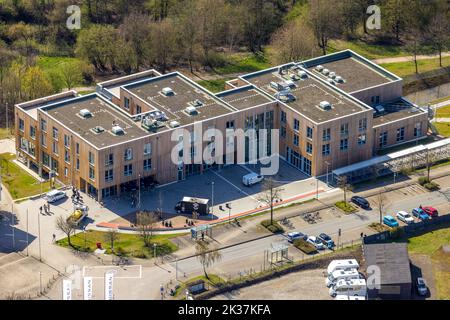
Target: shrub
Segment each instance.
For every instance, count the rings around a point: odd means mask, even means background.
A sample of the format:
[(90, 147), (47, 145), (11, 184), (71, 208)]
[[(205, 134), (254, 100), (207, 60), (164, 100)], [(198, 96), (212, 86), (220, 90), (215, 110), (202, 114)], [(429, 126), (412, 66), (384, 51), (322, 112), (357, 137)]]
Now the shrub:
[(392, 240), (396, 240), (402, 238), (404, 235), (404, 231), (402, 227), (395, 227), (391, 229), (389, 233), (390, 233), (390, 237)]
[(284, 231), (283, 227), (279, 225), (279, 223), (275, 221), (271, 224), (270, 220), (265, 220), (261, 222), (261, 225), (270, 231), (270, 232), (275, 233), (283, 233)]
[(347, 213), (352, 213), (356, 211), (356, 210), (350, 203), (342, 201), (335, 203), (335, 205), (336, 207)]
[(440, 189), (439, 185), (437, 183), (433, 182), (428, 182), (430, 183), (427, 183), (423, 185), (427, 190), (432, 191), (436, 191)]
[(382, 232), (388, 230), (389, 228), (383, 224), (377, 223), (372, 223), (368, 226), (378, 232)]
[(427, 177), (419, 177), (418, 182), (421, 186), (425, 186), (424, 185), (431, 182), (430, 181)]
[(119, 247), (114, 251), (116, 251), (116, 255), (121, 256), (122, 256), (126, 255), (126, 251), (121, 247)]
[(309, 243), (303, 239), (298, 239), (294, 241), (294, 246), (300, 250), (307, 254), (311, 254), (316, 252), (317, 250), (315, 246)]

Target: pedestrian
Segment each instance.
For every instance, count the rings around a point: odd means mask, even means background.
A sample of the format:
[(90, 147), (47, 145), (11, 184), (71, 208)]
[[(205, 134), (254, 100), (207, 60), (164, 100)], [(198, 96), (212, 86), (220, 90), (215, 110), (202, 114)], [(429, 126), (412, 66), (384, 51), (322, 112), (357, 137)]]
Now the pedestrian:
[(361, 232), (360, 236), (362, 239), (364, 235), (363, 232)]
[(56, 241), (56, 236), (57, 235), (53, 234), (53, 243), (57, 242)]
[(41, 216), (42, 215), (42, 211), (43, 209), (41, 205), (39, 209), (40, 211)]
[(203, 231), (201, 234), (201, 240), (204, 241), (204, 237), (205, 235)]
[(44, 206), (44, 211), (46, 215), (48, 211), (47, 212), (47, 207), (45, 203)]

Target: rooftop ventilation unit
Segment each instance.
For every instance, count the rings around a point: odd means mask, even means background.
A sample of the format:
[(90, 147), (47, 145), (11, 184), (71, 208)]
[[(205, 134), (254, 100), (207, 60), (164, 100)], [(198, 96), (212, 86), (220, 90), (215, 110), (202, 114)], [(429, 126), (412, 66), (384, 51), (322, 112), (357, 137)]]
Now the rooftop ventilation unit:
[(166, 87), (162, 89), (162, 93), (166, 96), (172, 96), (174, 95), (174, 91), (169, 87)]
[(83, 109), (79, 111), (80, 116), (84, 118), (88, 118), (92, 117), (92, 113), (87, 109)]
[(148, 115), (155, 120), (160, 121), (167, 121), (168, 119), (166, 115), (163, 111), (152, 111), (154, 112), (150, 112)]
[(316, 69), (318, 72), (322, 72), (324, 69), (325, 68), (321, 65), (318, 65), (316, 68)]
[(301, 71), (298, 72), (298, 76), (302, 79), (304, 79), (308, 78), (308, 76), (306, 72), (301, 70)]
[(112, 128), (111, 132), (116, 135), (124, 135), (125, 133), (123, 129), (119, 126), (118, 125), (114, 125)]
[(336, 77), (336, 73), (334, 72), (330, 72), (328, 76), (332, 79), (335, 79)]
[(153, 119), (151, 116), (147, 116), (142, 119), (142, 127), (148, 130), (155, 126), (157, 120)]
[(344, 79), (340, 76), (336, 76), (335, 81), (339, 83), (344, 83)]
[(300, 77), (299, 76), (295, 74), (291, 74), (290, 77), (291, 80), (296, 81), (300, 80)]
[(328, 69), (323, 69), (322, 72), (323, 75), (328, 76), (330, 74), (330, 70)]
[(296, 83), (295, 85), (294, 81), (290, 80), (286, 80), (284, 84), (283, 83), (284, 88), (288, 87), (292, 89), (295, 88), (296, 88)]
[(169, 125), (171, 128), (175, 128), (180, 126), (180, 123), (177, 121), (171, 121), (169, 124)]
[(332, 109), (332, 108), (331, 104), (327, 101), (322, 101), (321, 103), (320, 101), (319, 107), (323, 110), (327, 111)]
[(196, 108), (192, 106), (188, 106), (185, 110), (187, 114), (192, 115), (198, 114), (197, 113), (197, 112)]
[(192, 106), (196, 107), (200, 107), (204, 105), (202, 101), (198, 99), (197, 99), (192, 102), (191, 103)]
[(92, 131), (97, 134), (104, 132), (105, 130), (104, 128), (100, 126), (97, 126), (93, 128)]
[(332, 85), (336, 85), (336, 82), (332, 79), (330, 79), (332, 78), (328, 79), (328, 83), (330, 83)]

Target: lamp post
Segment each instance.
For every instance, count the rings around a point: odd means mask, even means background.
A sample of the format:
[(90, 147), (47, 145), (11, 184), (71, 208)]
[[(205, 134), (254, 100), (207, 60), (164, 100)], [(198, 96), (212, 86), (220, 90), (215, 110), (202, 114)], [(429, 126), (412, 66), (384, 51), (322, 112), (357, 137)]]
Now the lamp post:
[(139, 173), (138, 178), (138, 206), (137, 206), (139, 211), (140, 210), (141, 204), (141, 188), (140, 190), (141, 184), (141, 176)]
[(42, 263), (41, 248), (41, 243), (40, 226), (40, 213), (38, 213), (38, 234), (39, 242), (38, 240), (39, 248), (39, 259)]
[(214, 202), (214, 182), (213, 180), (211, 184), (212, 190), (212, 200), (211, 215), (211, 221), (213, 218)]
[(154, 253), (155, 265), (157, 262), (156, 249), (157, 245), (155, 242), (153, 245), (154, 251)]
[(326, 166), (327, 166), (326, 181), (327, 186), (329, 186), (329, 169), (330, 163), (327, 161), (325, 161)]

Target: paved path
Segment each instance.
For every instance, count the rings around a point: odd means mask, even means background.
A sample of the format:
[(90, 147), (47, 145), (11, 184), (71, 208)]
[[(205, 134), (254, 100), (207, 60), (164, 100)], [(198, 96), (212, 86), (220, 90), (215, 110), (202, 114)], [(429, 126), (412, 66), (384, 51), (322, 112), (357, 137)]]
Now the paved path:
[[(412, 56), (402, 56), (402, 57), (382, 58), (373, 60), (373, 62), (377, 63), (378, 64), (386, 64), (390, 63), (407, 62), (414, 61)], [(434, 55), (419, 55), (417, 56), (417, 60), (421, 60), (434, 59), (439, 58), (439, 57), (438, 53)], [(450, 56), (450, 52), (443, 52), (442, 54), (442, 58)]]

